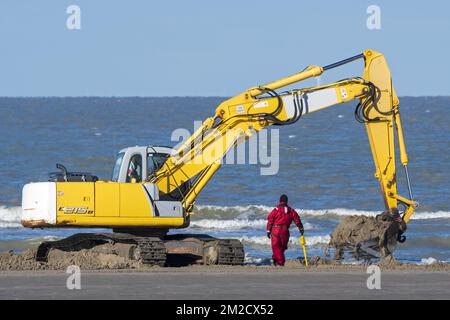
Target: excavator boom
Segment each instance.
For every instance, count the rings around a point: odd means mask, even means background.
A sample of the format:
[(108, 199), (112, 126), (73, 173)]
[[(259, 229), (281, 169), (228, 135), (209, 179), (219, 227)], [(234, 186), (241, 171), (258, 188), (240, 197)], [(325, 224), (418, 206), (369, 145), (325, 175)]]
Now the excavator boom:
[[(354, 114), (358, 121), (365, 124), (375, 164), (375, 176), (379, 181), (385, 208), (396, 208), (399, 200), (407, 206), (404, 218), (407, 223), (415, 208), (411, 191), (409, 200), (397, 194), (395, 151), (395, 134), (398, 139), (401, 161), (407, 171), (408, 161), (399, 111), (399, 100), (392, 85), (391, 75), (385, 59), (382, 54), (372, 50), (367, 50), (361, 54), (324, 67), (311, 66), (296, 74), (264, 85), (252, 88), (220, 104), (216, 110), (214, 117), (206, 119), (203, 124), (165, 163), (160, 170), (155, 173), (150, 181), (158, 185), (159, 191), (166, 194), (176, 192), (181, 195), (181, 199), (186, 210), (191, 211), (196, 198), (202, 189), (220, 167), (224, 155), (240, 142), (246, 140), (259, 131), (271, 125), (291, 125), (308, 113), (315, 112), (345, 102), (361, 100)], [(362, 76), (343, 80), (326, 85), (309, 88), (298, 89), (279, 95), (275, 90), (309, 78), (319, 76), (329, 70), (362, 58), (365, 66)], [(194, 181), (192, 188), (183, 193), (182, 186), (188, 181)], [(412, 190), (408, 178), (408, 190)]]

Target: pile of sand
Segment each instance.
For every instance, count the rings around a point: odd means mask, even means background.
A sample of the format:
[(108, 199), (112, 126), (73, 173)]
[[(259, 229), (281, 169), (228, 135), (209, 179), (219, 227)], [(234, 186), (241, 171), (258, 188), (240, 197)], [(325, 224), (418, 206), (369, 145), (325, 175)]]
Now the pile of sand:
[(55, 249), (51, 250), (48, 255), (48, 262), (37, 262), (35, 259), (36, 253), (36, 249), (30, 249), (25, 251), (21, 254), (17, 255), (12, 252), (0, 253), (0, 270), (63, 270), (72, 264), (86, 270), (113, 269), (135, 269), (143, 266), (140, 262), (131, 259), (127, 254), (130, 250), (131, 245), (118, 243), (112, 244), (107, 244), (99, 245), (92, 249), (84, 249), (74, 252), (67, 252)]
[(358, 216), (349, 216), (344, 218), (332, 233), (329, 245), (336, 249), (336, 259), (341, 259), (345, 248), (350, 247), (355, 247), (369, 242), (374, 243), (380, 253), (381, 257), (387, 257), (394, 251), (397, 241), (398, 229), (398, 225), (392, 222), (365, 216)]

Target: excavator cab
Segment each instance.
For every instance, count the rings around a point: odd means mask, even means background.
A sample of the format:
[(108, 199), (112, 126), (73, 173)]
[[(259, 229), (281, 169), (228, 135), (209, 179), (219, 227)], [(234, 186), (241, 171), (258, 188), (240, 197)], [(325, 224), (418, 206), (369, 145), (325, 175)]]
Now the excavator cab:
[(112, 173), (111, 182), (133, 183), (147, 181), (158, 170), (162, 167), (169, 156), (173, 154), (174, 150), (172, 148), (163, 146), (137, 146), (133, 147), (130, 147), (120, 150), (116, 157)]

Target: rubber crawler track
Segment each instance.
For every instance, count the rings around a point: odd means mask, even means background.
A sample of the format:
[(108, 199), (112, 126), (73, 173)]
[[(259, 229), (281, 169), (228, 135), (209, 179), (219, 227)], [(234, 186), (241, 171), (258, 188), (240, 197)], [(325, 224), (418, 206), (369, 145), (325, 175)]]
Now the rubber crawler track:
[[(78, 251), (82, 249), (88, 249), (100, 244), (109, 243), (124, 243), (137, 245), (139, 258), (143, 264), (152, 265), (165, 266), (167, 259), (167, 251), (163, 240), (158, 237), (145, 237), (128, 234), (118, 233), (79, 233), (57, 241), (46, 241), (41, 243), (37, 250), (36, 257), (36, 261), (48, 262), (48, 253), (53, 249), (58, 249), (64, 251)], [(245, 256), (244, 252), (244, 248), (241, 242), (235, 239), (218, 239), (211, 237), (200, 236), (195, 240), (202, 243), (205, 249), (211, 248), (217, 253), (217, 257), (212, 261), (204, 260), (204, 264), (235, 265), (243, 265)]]
[(141, 237), (125, 234), (105, 233), (101, 234), (89, 233), (79, 233), (60, 240), (42, 242), (39, 246), (36, 255), (36, 261), (47, 262), (48, 254), (51, 249), (58, 249), (64, 251), (78, 251), (78, 250), (91, 248), (97, 245), (105, 243), (119, 243), (136, 244), (139, 249), (140, 260), (145, 264), (164, 266), (166, 259), (166, 250), (163, 242), (160, 238), (154, 237)]

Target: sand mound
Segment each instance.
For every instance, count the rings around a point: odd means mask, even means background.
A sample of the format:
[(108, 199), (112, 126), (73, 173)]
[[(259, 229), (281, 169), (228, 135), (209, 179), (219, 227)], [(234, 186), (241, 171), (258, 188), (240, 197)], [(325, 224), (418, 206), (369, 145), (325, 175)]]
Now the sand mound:
[(349, 216), (344, 218), (332, 233), (329, 245), (336, 248), (336, 259), (341, 259), (345, 248), (350, 247), (355, 247), (366, 244), (371, 243), (371, 247), (380, 252), (381, 257), (387, 257), (394, 251), (397, 242), (398, 226), (395, 222), (378, 219), (366, 216)]
[(132, 245), (116, 243), (117, 244), (105, 244), (97, 246), (92, 249), (84, 249), (74, 252), (67, 252), (55, 249), (51, 250), (48, 255), (48, 262), (46, 263), (35, 261), (36, 249), (30, 249), (25, 251), (21, 254), (17, 255), (12, 252), (0, 253), (0, 270), (62, 270), (71, 265), (75, 265), (85, 270), (112, 269), (134, 269), (142, 267), (141, 263), (130, 258), (128, 254)]

